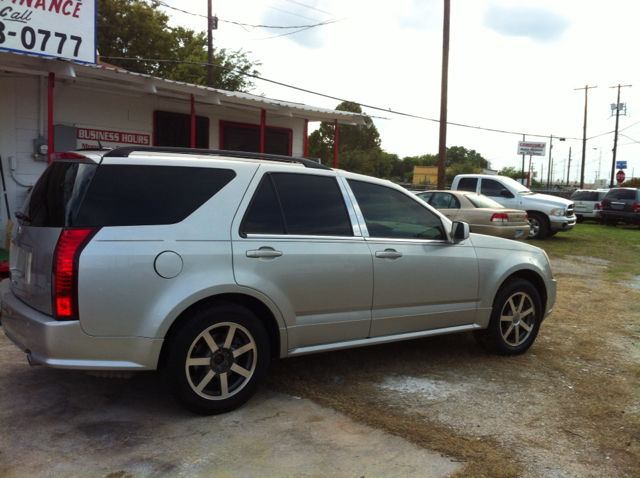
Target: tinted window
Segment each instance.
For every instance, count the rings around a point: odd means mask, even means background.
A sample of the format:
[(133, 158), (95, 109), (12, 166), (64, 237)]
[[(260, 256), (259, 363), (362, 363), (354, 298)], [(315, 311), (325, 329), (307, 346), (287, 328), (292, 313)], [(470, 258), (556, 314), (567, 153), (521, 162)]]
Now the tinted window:
[(281, 210), (279, 204), (270, 175), (266, 175), (262, 180), (260, 185), (254, 196), (241, 226), (242, 235), (251, 234), (285, 234), (285, 228)]
[(241, 228), (242, 234), (257, 234), (261, 233), (274, 234), (340, 236), (353, 236), (353, 231), (343, 197), (335, 178), (331, 177), (304, 174), (272, 173), (264, 177), (244, 219)]
[(50, 164), (37, 182), (29, 198), (28, 206), (24, 212), (28, 219), (24, 224), (36, 227), (63, 227), (71, 225), (78, 211), (80, 203), (89, 183), (98, 167), (96, 164), (83, 164), (75, 162), (57, 162)]
[[(191, 116), (186, 114), (175, 113), (163, 111), (155, 111), (154, 115), (155, 141), (155, 146), (191, 147)], [(195, 148), (209, 148), (209, 117), (196, 116), (195, 133)]]
[(417, 194), (418, 197), (422, 199), (426, 202), (430, 202), (429, 201), (432, 197), (434, 193), (432, 192), (427, 192), (423, 193)]
[(89, 187), (73, 225), (77, 227), (102, 226), (126, 226), (172, 224), (182, 221), (218, 192), (236, 176), (233, 170), (206, 168), (126, 165), (103, 165), (98, 168)]
[(572, 201), (573, 200), (592, 201), (598, 201), (599, 199), (599, 193), (595, 191), (575, 191), (571, 196)]
[(630, 189), (612, 189), (606, 194), (606, 199), (621, 199), (634, 200), (636, 197), (636, 190)]
[(382, 186), (354, 180), (348, 180), (365, 220), (369, 234), (373, 237), (445, 240), (445, 235), (440, 218), (416, 201), (397, 190)]
[(478, 179), (476, 178), (461, 178), (459, 181), (457, 189), (467, 191), (476, 192), (477, 188), (477, 183)]
[(489, 196), (500, 196), (501, 190), (506, 188), (499, 182), (494, 180), (488, 179), (483, 179), (481, 185), (481, 194)]

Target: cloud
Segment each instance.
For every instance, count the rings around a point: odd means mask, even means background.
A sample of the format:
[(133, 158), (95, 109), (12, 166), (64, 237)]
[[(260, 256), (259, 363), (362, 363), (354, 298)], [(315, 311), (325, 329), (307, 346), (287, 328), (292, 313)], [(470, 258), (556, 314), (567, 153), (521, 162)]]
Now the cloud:
[(569, 20), (562, 15), (546, 8), (521, 6), (504, 6), (492, 4), (485, 10), (483, 25), (488, 28), (502, 35), (528, 38), (537, 43), (552, 43), (560, 39), (570, 25)]
[(396, 15), (396, 20), (400, 28), (420, 31), (438, 28), (442, 25), (443, 17), (442, 4), (442, 0), (412, 0), (408, 2), (406, 0), (396, 3), (394, 10), (401, 12)]

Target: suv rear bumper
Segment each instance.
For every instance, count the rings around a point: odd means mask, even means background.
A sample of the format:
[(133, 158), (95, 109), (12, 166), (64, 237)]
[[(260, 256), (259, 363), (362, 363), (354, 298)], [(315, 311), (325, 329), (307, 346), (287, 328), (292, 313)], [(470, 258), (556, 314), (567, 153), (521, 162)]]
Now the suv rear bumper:
[(640, 213), (627, 212), (621, 211), (606, 210), (602, 210), (601, 213), (603, 220), (612, 219), (622, 221), (627, 223), (636, 224), (640, 225)]
[(0, 283), (0, 299), (2, 303), (1, 316), (3, 329), (6, 335), (10, 339), (34, 361), (55, 368), (89, 370), (152, 370), (156, 369), (163, 340), (138, 337), (93, 337), (83, 333), (79, 321), (59, 322), (23, 303), (11, 292), (9, 279)]
[(575, 227), (577, 220), (576, 216), (574, 215), (569, 217), (563, 216), (549, 216), (550, 226), (551, 230), (558, 232), (566, 232), (570, 231)]

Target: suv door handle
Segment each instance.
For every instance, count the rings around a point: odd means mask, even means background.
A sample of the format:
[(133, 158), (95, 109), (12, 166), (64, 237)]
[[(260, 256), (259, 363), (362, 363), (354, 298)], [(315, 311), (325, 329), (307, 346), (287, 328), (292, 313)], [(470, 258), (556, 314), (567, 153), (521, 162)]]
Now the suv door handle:
[(250, 258), (258, 258), (279, 257), (283, 255), (282, 251), (278, 251), (271, 249), (261, 249), (257, 250), (250, 250), (246, 252), (246, 256)]
[(387, 249), (384, 251), (379, 251), (375, 253), (375, 256), (379, 258), (392, 258), (390, 259), (402, 257), (403, 254), (392, 249)]

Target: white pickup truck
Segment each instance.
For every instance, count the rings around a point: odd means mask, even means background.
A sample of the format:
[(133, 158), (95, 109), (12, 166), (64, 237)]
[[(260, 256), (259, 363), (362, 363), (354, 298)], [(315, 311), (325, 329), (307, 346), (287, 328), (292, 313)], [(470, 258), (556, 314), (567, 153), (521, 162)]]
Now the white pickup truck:
[(516, 181), (508, 177), (495, 175), (473, 174), (464, 174), (455, 176), (451, 188), (453, 190), (461, 190), (482, 193), (506, 207), (526, 211), (531, 228), (528, 238), (534, 238), (541, 239), (559, 232), (571, 231), (574, 227), (577, 219), (574, 213), (574, 203), (564, 198), (543, 194), (535, 193)]

